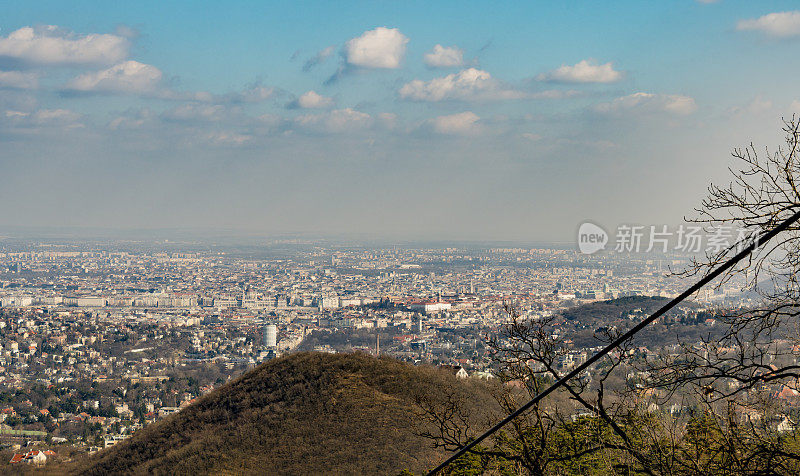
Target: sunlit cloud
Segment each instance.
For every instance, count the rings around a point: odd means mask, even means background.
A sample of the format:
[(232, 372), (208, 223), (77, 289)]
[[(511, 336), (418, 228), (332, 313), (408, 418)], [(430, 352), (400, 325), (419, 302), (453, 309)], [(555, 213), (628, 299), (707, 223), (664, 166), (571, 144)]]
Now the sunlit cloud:
[(307, 114), (295, 118), (295, 124), (300, 127), (309, 130), (323, 132), (352, 132), (365, 129), (371, 127), (375, 121), (369, 114), (351, 109), (352, 108), (344, 108), (316, 114)]
[(127, 56), (130, 45), (128, 38), (111, 34), (96, 34), (80, 35), (51, 25), (38, 27), (24, 27), (14, 31), (5, 37), (0, 37), (0, 58), (5, 57), (25, 63), (48, 65), (76, 65), (109, 64), (119, 62)]
[(442, 68), (459, 67), (464, 65), (463, 50), (455, 46), (447, 47), (438, 44), (434, 46), (433, 50), (425, 54), (424, 59), (425, 64), (434, 68)]
[(611, 83), (619, 81), (624, 77), (621, 72), (614, 70), (612, 63), (599, 64), (589, 60), (583, 60), (574, 65), (564, 65), (550, 72), (539, 74), (535, 79), (542, 81), (572, 83)]
[(400, 98), (415, 101), (435, 102), (449, 100), (501, 100), (520, 99), (526, 97), (525, 93), (507, 86), (494, 78), (488, 72), (474, 68), (470, 68), (428, 81), (414, 80), (402, 86), (398, 92)]
[(159, 69), (151, 65), (130, 60), (99, 71), (82, 74), (71, 81), (65, 86), (65, 90), (89, 93), (151, 94), (155, 94), (158, 90), (163, 76)]
[(439, 116), (430, 120), (429, 123), (433, 131), (440, 134), (453, 135), (469, 135), (476, 134), (480, 129), (479, 123), (480, 117), (471, 111), (462, 112), (450, 115)]
[(344, 48), (346, 62), (350, 65), (363, 68), (371, 68), (394, 69), (399, 68), (405, 55), (407, 45), (409, 38), (404, 35), (396, 28), (379, 27), (373, 30), (366, 31), (360, 36), (347, 41)]
[(785, 11), (787, 12), (771, 13), (755, 19), (740, 20), (737, 24), (737, 30), (744, 31), (758, 31), (772, 37), (781, 38), (786, 38), (800, 36), (800, 11)]
[(312, 90), (303, 94), (289, 104), (289, 108), (312, 109), (325, 109), (333, 106), (334, 102), (332, 98), (321, 95)]
[(695, 100), (691, 97), (682, 95), (668, 95), (639, 92), (633, 94), (617, 98), (610, 102), (597, 104), (593, 109), (600, 114), (615, 115), (653, 113), (666, 113), (678, 115), (686, 115), (691, 114), (696, 111), (697, 107)]

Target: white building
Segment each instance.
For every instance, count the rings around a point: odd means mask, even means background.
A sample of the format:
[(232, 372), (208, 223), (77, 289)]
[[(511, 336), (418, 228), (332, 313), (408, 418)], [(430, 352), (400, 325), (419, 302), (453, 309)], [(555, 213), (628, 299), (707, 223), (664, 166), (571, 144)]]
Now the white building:
[(420, 312), (427, 314), (439, 312), (451, 309), (452, 305), (448, 302), (429, 301), (414, 303), (408, 306), (411, 311)]
[(335, 296), (324, 296), (319, 299), (319, 309), (334, 309), (339, 308), (340, 303), (339, 302), (339, 297), (334, 295)]
[(77, 302), (77, 307), (106, 307), (106, 298), (102, 297), (78, 297)]
[(275, 348), (277, 345), (277, 326), (273, 324), (268, 324), (264, 326), (263, 333), (263, 345), (268, 348)]

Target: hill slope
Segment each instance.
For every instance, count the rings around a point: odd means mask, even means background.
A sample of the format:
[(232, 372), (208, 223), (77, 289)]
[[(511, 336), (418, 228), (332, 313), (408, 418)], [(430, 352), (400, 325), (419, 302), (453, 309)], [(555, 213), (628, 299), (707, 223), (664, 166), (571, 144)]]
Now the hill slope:
[(418, 473), (441, 459), (443, 454), (431, 448), (431, 442), (415, 435), (415, 394), (435, 395), (445, 387), (461, 388), (478, 402), (486, 398), (479, 386), (457, 384), (452, 376), (436, 369), (413, 366), (390, 359), (381, 359), (359, 354), (337, 355), (314, 353), (299, 353), (265, 363), (234, 381), (210, 393), (179, 413), (139, 431), (134, 437), (91, 458), (77, 471), (83, 474), (256, 474), (396, 474), (406, 468)]

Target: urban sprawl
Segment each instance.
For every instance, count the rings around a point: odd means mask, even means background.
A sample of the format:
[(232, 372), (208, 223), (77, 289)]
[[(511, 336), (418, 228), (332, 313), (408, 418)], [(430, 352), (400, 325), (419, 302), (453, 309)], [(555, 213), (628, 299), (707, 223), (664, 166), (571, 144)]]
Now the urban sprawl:
[[(524, 318), (535, 319), (590, 302), (635, 295), (671, 297), (681, 292), (687, 283), (667, 273), (686, 264), (686, 257), (646, 254), (603, 254), (585, 257), (572, 249), (463, 247), (456, 248), (350, 247), (304, 243), (274, 243), (263, 248), (199, 246), (195, 244), (128, 242), (85, 244), (18, 241), (0, 247), (0, 433), (4, 444), (17, 450), (11, 461), (40, 463), (59, 456), (59, 447), (95, 451), (118, 443), (143, 426), (181, 410), (202, 395), (262, 361), (295, 351), (358, 352), (386, 355), (411, 362), (448, 366), (463, 376), (491, 378), (493, 369), (484, 340), (509, 318), (503, 306), (511, 302)], [(719, 289), (711, 288), (694, 297), (694, 306), (680, 309), (684, 319), (691, 319), (716, 306), (736, 304), (741, 291), (733, 284)], [(579, 365), (593, 349), (577, 345), (559, 361), (563, 370)], [(564, 322), (560, 331), (566, 338), (582, 324)], [(48, 444), (46, 452), (25, 447)]]

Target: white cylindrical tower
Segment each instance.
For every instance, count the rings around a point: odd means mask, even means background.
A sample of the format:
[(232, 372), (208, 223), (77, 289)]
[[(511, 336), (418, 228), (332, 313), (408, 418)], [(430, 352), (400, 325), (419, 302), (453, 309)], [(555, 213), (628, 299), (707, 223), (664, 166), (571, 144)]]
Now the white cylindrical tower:
[(273, 348), (277, 346), (277, 326), (274, 324), (266, 324), (263, 329), (263, 345), (268, 348)]

